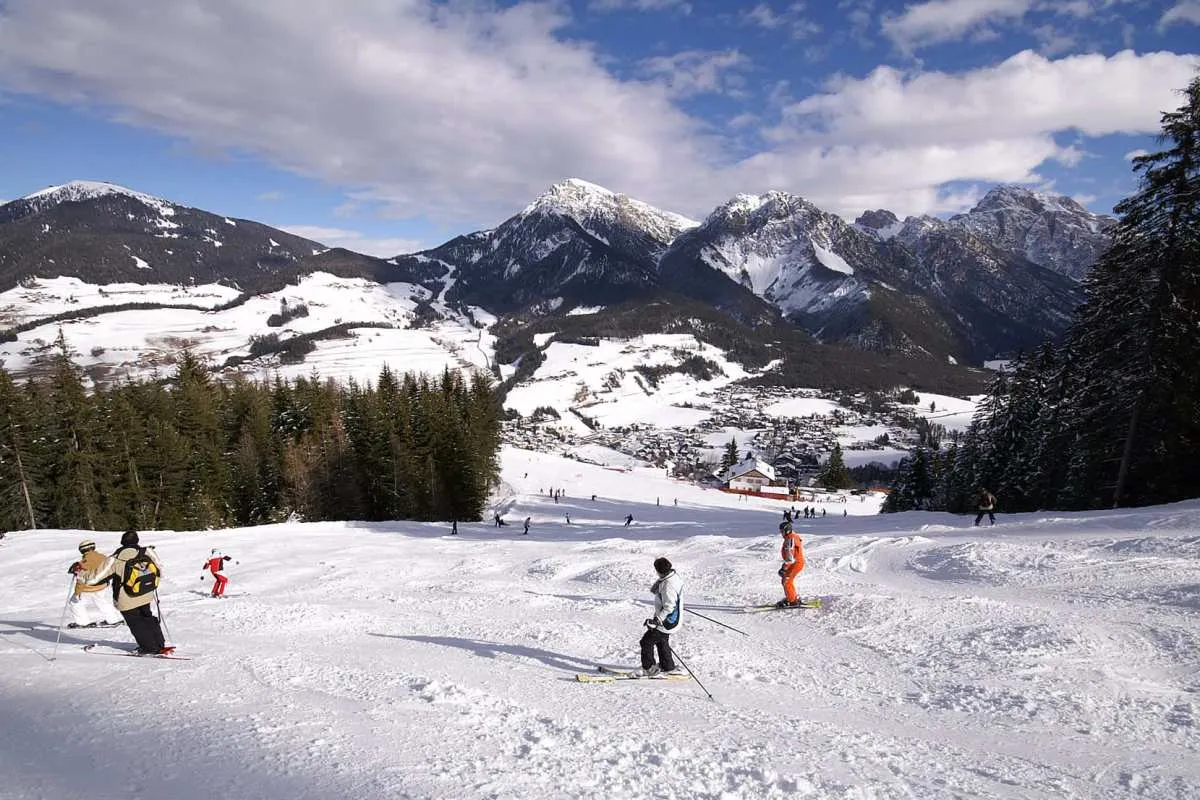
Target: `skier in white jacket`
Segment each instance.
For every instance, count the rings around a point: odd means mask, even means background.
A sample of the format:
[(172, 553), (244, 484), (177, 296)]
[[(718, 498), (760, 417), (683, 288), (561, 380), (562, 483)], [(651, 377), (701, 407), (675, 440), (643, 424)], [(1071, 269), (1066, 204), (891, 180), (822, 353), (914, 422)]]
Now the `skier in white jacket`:
[[(647, 629), (640, 641), (641, 668), (630, 674), (636, 677), (644, 677), (675, 671), (676, 667), (669, 642), (670, 634), (680, 628), (683, 613), (682, 594), (683, 583), (667, 558), (661, 557), (652, 562), (658, 578), (650, 588), (655, 597), (654, 615), (643, 622)], [(657, 651), (658, 663), (654, 662)]]

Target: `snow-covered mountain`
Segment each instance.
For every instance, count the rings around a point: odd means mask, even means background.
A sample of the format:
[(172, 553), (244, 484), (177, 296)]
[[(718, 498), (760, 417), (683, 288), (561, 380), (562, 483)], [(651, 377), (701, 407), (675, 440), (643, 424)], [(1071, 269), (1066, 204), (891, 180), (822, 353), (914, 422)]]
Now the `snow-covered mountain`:
[(714, 268), (770, 302), (822, 341), (848, 344), (863, 349), (945, 359), (979, 361), (995, 353), (1030, 347), (1061, 332), (1080, 297), (1076, 285), (1052, 271), (994, 244), (965, 225), (928, 216), (901, 220), (885, 209), (867, 213), (852, 225), (803, 199), (780, 191), (758, 196), (739, 195), (713, 212), (700, 227), (681, 233), (661, 261), (664, 276), (700, 262)]
[(868, 297), (868, 284), (855, 274), (855, 269), (839, 251), (852, 255), (860, 264), (872, 254), (863, 249), (862, 237), (838, 217), (823, 211), (802, 198), (782, 192), (772, 192), (759, 196), (739, 195), (712, 212), (703, 224), (677, 239), (663, 259), (662, 271), (669, 273), (696, 259), (721, 272), (790, 315), (807, 314), (856, 305)]
[[(6, 575), (0, 586), (2, 796), (16, 800), (278, 798), (602, 800), (817, 800), (824, 798), (1179, 800), (1200, 796), (1198, 559), (1200, 502), (1113, 511), (1001, 514), (995, 528), (972, 528), (970, 516), (920, 512), (875, 516), (876, 502), (842, 494), (805, 501), (828, 515), (798, 522), (808, 560), (796, 588), (825, 600), (823, 609), (742, 614), (744, 607), (779, 598), (777, 523), (784, 503), (723, 493), (673, 480), (614, 451), (590, 448), (587, 462), (506, 447), (500, 492), (491, 506), (511, 524), (460, 523), (455, 537), (440, 523), (338, 521), (192, 532), (142, 532), (166, 565), (160, 599), (169, 639), (189, 661), (159, 661), (86, 653), (83, 646), (129, 647), (133, 640), (123, 628), (59, 630), (69, 566), (83, 537), (111, 552), (119, 532), (13, 531), (0, 545)], [(582, 684), (574, 675), (637, 666), (637, 643), (651, 603), (652, 560), (669, 557), (684, 582), (686, 615), (670, 646), (698, 680)], [(211, 600), (198, 569), (214, 547), (231, 556), (226, 600)]]
[(1072, 198), (1011, 186), (1000, 186), (989, 191), (971, 211), (951, 218), (950, 223), (970, 232), (1001, 250), (1023, 256), (1031, 262), (1077, 280), (1082, 278), (1108, 246), (1108, 232), (1116, 221), (1113, 217), (1091, 213)]
[(249, 290), (261, 285), (278, 283), (277, 276), (293, 274), (296, 263), (326, 250), (321, 244), (252, 221), (227, 218), (109, 183), (78, 181), (46, 189), (0, 206), (0, 292), (28, 277), (73, 277), (95, 284), (126, 281), (171, 284), (228, 282)]
[(520, 212), (494, 229), (457, 238), (433, 250), (392, 260), (402, 267), (414, 268), (418, 265), (442, 265), (453, 280), (447, 299), (485, 307), (496, 313), (518, 311), (553, 312), (620, 302), (642, 295), (656, 283), (656, 266), (661, 255), (680, 232), (697, 223), (581, 180), (573, 179), (556, 184)]
[[(1068, 200), (1010, 187), (994, 190), (971, 213), (948, 220), (919, 216), (901, 221), (885, 210), (869, 212), (852, 224), (786, 192), (736, 196), (698, 223), (579, 179), (559, 182), (499, 227), (458, 237), (433, 250), (384, 260), (323, 246), (250, 221), (223, 217), (108, 183), (76, 182), (44, 190), (0, 207), (0, 293), (26, 284), (58, 299), (32, 310), (13, 301), (0, 309), (0, 340), (27, 342), (7, 349), (9, 364), (33, 362), (53, 323), (101, 314), (99, 298), (139, 294), (114, 287), (138, 284), (186, 305), (166, 287), (230, 286), (239, 293), (223, 301), (237, 306), (262, 293), (274, 297), (312, 273), (405, 287), (402, 295), (419, 299), (406, 326), (489, 319), (499, 322), (492, 369), (516, 364), (509, 377), (523, 381), (544, 356), (537, 341), (690, 334), (730, 355), (750, 373), (777, 362), (781, 381), (802, 373), (864, 386), (886, 385), (889, 373), (945, 388), (957, 378), (928, 371), (1034, 345), (1061, 332), (1079, 298), (1077, 286), (1055, 268), (1075, 268), (1100, 247), (1109, 223)], [(61, 297), (44, 282), (69, 277), (82, 283)], [(822, 348), (818, 341), (855, 348), (864, 356)], [(205, 341), (204, 331), (177, 332), (181, 341)], [(332, 319), (358, 321), (352, 303)], [(240, 357), (233, 342), (217, 348), (228, 357)]]

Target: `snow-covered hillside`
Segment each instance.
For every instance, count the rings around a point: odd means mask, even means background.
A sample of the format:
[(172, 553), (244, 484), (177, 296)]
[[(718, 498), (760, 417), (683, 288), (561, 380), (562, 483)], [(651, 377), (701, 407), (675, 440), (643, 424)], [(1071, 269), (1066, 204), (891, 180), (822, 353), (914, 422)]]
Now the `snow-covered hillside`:
[[(467, 366), (486, 369), (494, 355), (494, 337), (434, 299), (430, 306), (445, 318), (425, 327), (413, 327), (418, 302), (431, 300), (429, 291), (413, 284), (385, 284), (316, 272), (280, 291), (258, 295), (243, 304), (219, 311), (172, 309), (120, 311), (40, 326), (20, 334), (17, 341), (0, 344), (0, 358), (6, 369), (19, 374), (30, 370), (47, 352), (61, 328), (81, 367), (107, 369), (112, 376), (142, 376), (167, 369), (180, 349), (187, 347), (219, 368), (229, 356), (247, 356), (252, 337), (276, 333), (281, 339), (319, 331), (344, 323), (372, 323), (396, 326), (392, 328), (359, 328), (346, 337), (319, 341), (303, 362), (281, 365), (271, 360), (250, 362), (240, 369), (254, 373), (267, 369), (287, 377), (317, 373), (324, 377), (374, 379), (386, 363), (398, 371), (412, 370), (436, 373), (447, 367), (455, 369)], [(217, 306), (239, 294), (222, 286), (179, 287), (129, 284), (93, 286), (71, 278), (38, 279), (31, 288), (16, 288), (0, 295), (0, 317), (36, 311), (39, 317), (60, 311), (133, 302), (153, 302), (177, 305)], [(306, 305), (309, 312), (274, 328), (266, 320), (285, 305)], [(487, 326), (492, 320), (489, 314), (477, 310), (476, 321)]]
[[(129, 643), (125, 630), (67, 631), (50, 662), (79, 531), (17, 532), (1, 543), (0, 632), (0, 794), (7, 800), (171, 797), (336, 798), (923, 798), (1187, 798), (1200, 796), (1200, 743), (1196, 702), (1200, 671), (1200, 504), (1081, 514), (1003, 515), (995, 528), (973, 529), (968, 518), (929, 514), (874, 516), (868, 502), (830, 503), (828, 517), (800, 524), (810, 564), (799, 580), (803, 593), (827, 598), (825, 610), (743, 614), (740, 607), (778, 597), (776, 524), (780, 507), (674, 483), (653, 470), (618, 471), (528, 452), (507, 449), (499, 505), (510, 525), (464, 524), (453, 538), (446, 525), (409, 523), (314, 523), (198, 533), (146, 533), (167, 565), (162, 604), (171, 639), (191, 661), (138, 660), (85, 654), (85, 642)], [(692, 681), (578, 684), (573, 677), (597, 664), (631, 666), (649, 605), (650, 561), (663, 554), (676, 563), (691, 609), (746, 631), (745, 637), (689, 614), (671, 644), (717, 701)], [(234, 555), (228, 600), (210, 600), (199, 567), (212, 546)], [(118, 534), (87, 534), (107, 550)], [(545, 492), (566, 490), (557, 504)]]
[[(694, 401), (699, 393), (732, 383), (748, 374), (740, 365), (727, 359), (724, 352), (691, 336), (679, 334), (643, 335), (629, 340), (602, 339), (591, 345), (546, 341), (544, 362), (531, 377), (510, 392), (505, 405), (527, 415), (544, 406), (553, 407), (561, 413), (573, 408), (608, 427), (640, 424), (661, 427), (686, 427), (706, 418), (709, 414), (681, 405)], [(637, 369), (678, 365), (689, 357), (704, 358), (716, 365), (720, 372), (709, 379), (701, 379), (689, 374), (669, 373), (652, 382)], [(563, 423), (581, 432), (589, 430), (577, 416), (563, 415)]]

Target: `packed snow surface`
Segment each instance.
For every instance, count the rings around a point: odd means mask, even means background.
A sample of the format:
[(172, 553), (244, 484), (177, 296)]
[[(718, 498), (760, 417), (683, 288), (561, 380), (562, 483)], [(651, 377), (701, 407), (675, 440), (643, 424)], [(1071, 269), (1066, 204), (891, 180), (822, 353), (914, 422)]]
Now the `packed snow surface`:
[[(742, 606), (778, 598), (778, 502), (744, 499), (667, 480), (658, 470), (596, 466), (508, 448), (499, 505), (509, 526), (424, 524), (411, 522), (286, 524), (253, 529), (144, 534), (167, 565), (161, 603), (171, 639), (190, 662), (87, 655), (86, 642), (130, 645), (125, 629), (66, 631), (51, 662), (76, 542), (85, 536), (112, 550), (119, 534), (72, 531), (15, 532), (3, 542), (0, 635), (0, 793), (6, 800), (126, 798), (640, 798), (874, 798), (1193, 798), (1200, 795), (1197, 691), (1200, 687), (1200, 501), (1153, 508), (1085, 513), (1000, 514), (996, 528), (972, 529), (970, 518), (928, 513), (874, 516), (876, 500), (820, 503), (829, 516), (799, 523), (809, 562), (798, 583), (803, 594), (826, 597), (825, 609), (743, 614)], [(598, 665), (631, 666), (650, 602), (651, 560), (669, 556), (685, 581), (685, 602), (695, 611), (745, 631), (746, 637), (689, 614), (671, 645), (716, 700), (691, 681), (579, 684), (573, 677)], [(210, 600), (199, 568), (213, 546), (233, 556), (227, 600)]]

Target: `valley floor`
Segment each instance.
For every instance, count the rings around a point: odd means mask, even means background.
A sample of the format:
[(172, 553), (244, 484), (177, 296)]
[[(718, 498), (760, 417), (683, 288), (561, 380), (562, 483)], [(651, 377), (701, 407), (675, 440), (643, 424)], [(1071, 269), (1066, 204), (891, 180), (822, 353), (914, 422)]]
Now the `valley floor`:
[[(1003, 515), (995, 528), (972, 528), (970, 518), (936, 514), (873, 515), (866, 503), (830, 504), (828, 518), (798, 522), (810, 564), (798, 581), (804, 594), (827, 597), (825, 609), (744, 614), (742, 606), (777, 599), (779, 506), (670, 482), (655, 470), (619, 471), (506, 448), (502, 508), (510, 525), (461, 524), (455, 538), (445, 525), (410, 523), (309, 523), (195, 533), (146, 533), (167, 566), (161, 603), (172, 640), (191, 661), (102, 658), (82, 651), (89, 641), (129, 645), (125, 629), (67, 631), (50, 662), (79, 532), (17, 532), (0, 544), (0, 796), (7, 800), (109, 798), (756, 798), (1200, 798), (1200, 501), (1156, 508), (1075, 514)], [(598, 664), (633, 667), (654, 576), (650, 561), (663, 554), (675, 562), (691, 609), (748, 632), (744, 637), (690, 614), (672, 645), (717, 700), (691, 681), (581, 684), (573, 676)], [(199, 568), (213, 546), (235, 557), (227, 600), (210, 600)], [(116, 547), (117, 534), (88, 534), (105, 551)], [(566, 489), (558, 504), (546, 491)]]

